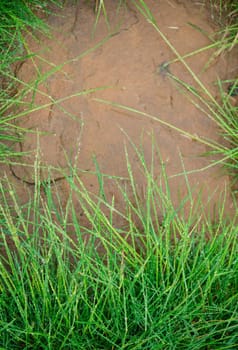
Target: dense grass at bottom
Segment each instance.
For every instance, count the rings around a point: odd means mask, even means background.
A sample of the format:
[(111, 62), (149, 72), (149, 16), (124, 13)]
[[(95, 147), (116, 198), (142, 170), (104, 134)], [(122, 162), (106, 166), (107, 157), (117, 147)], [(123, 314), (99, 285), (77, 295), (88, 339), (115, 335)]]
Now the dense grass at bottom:
[[(69, 202), (66, 209), (56, 209), (50, 189), (47, 193), (47, 201), (42, 208), (40, 194), (36, 192), (32, 202), (22, 208), (14, 197), (13, 208), (7, 203), (5, 196), (8, 190), (5, 184), (0, 197), (0, 232), (1, 240), (0, 279), (0, 348), (5, 349), (187, 349), (238, 349), (238, 257), (237, 228), (235, 223), (226, 223), (221, 212), (216, 226), (207, 220), (201, 225), (200, 219), (187, 220), (180, 215), (167, 198), (160, 194), (154, 183), (147, 190), (146, 204), (143, 211), (133, 205), (124, 193), (128, 207), (127, 230), (118, 229), (112, 219), (114, 211), (112, 204), (104, 203), (102, 198), (94, 202), (84, 190), (71, 186), (82, 202), (91, 228), (82, 227), (79, 221), (73, 203)], [(6, 32), (7, 36), (2, 36), (3, 47), (8, 40), (14, 49), (19, 38), (23, 39), (20, 31), (32, 23), (19, 21), (15, 31)], [(155, 216), (154, 209), (159, 198), (164, 204), (164, 221), (160, 223), (151, 221)], [(8, 77), (5, 71), (6, 65), (15, 60), (2, 51), (5, 65), (0, 66), (0, 72)], [(2, 91), (1, 100), (4, 113), (9, 103), (7, 93)], [(102, 203), (109, 209), (111, 216), (106, 217), (101, 209)], [(98, 254), (95, 248), (101, 242), (105, 254)], [(141, 231), (132, 219), (131, 213), (136, 214)], [(8, 241), (14, 242), (15, 250), (9, 249)], [(85, 235), (90, 238), (88, 244), (83, 244)], [(233, 118), (235, 122), (235, 108), (232, 108)], [(73, 232), (77, 240), (72, 239), (70, 232)], [(0, 156), (6, 151), (2, 148)]]
[[(0, 271), (0, 346), (4, 349), (188, 349), (238, 349), (238, 254), (237, 229), (234, 223), (226, 223), (222, 215), (214, 226), (207, 219), (202, 226), (200, 220), (191, 222), (182, 218), (166, 196), (162, 198), (165, 214), (163, 224), (151, 221), (154, 200), (158, 194), (159, 187), (148, 185), (146, 208), (142, 211), (127, 198), (129, 228), (124, 231), (117, 228), (113, 222), (113, 205), (108, 205), (112, 214), (105, 216), (100, 206), (106, 205), (102, 198), (95, 200), (82, 188), (77, 192), (89, 221), (91, 228), (83, 228), (78, 221), (73, 203), (70, 199), (66, 210), (57, 209), (53, 202), (50, 187), (47, 191), (47, 200), (42, 209), (40, 196), (36, 194), (29, 206), (23, 207), (14, 202), (14, 209), (4, 203), (7, 195), (6, 186), (2, 187), (1, 226), (2, 249), (5, 248), (5, 259), (1, 258)], [(130, 217), (132, 212), (136, 212), (142, 231), (138, 229)], [(99, 254), (95, 248), (101, 242), (104, 253)], [(7, 243), (11, 238), (16, 250), (9, 249)], [(84, 234), (89, 238), (88, 245), (84, 244)], [(78, 239), (74, 241), (70, 232)], [(69, 221), (69, 213), (73, 214)]]

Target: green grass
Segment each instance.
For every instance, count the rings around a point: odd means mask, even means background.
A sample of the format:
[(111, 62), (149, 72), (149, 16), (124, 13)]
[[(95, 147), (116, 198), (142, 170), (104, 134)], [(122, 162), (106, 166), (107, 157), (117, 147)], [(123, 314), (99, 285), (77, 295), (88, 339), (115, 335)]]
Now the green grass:
[(0, 5), (0, 162), (7, 162), (11, 156), (17, 156), (10, 146), (19, 140), (14, 126), (11, 122), (14, 114), (12, 107), (20, 102), (17, 93), (17, 88), (16, 71), (17, 64), (25, 60), (28, 56), (25, 40), (25, 36), (29, 34), (34, 36), (37, 32), (42, 31), (45, 35), (49, 34), (49, 29), (43, 20), (40, 19), (36, 12), (40, 15), (49, 13), (49, 4), (56, 4), (60, 5), (60, 2), (52, 0), (50, 1), (28, 0), (29, 1), (20, 0), (13, 2), (6, 0), (1, 0)]
[[(201, 224), (200, 217), (187, 219), (183, 218), (183, 208), (174, 208), (168, 194), (161, 191), (160, 182), (154, 180), (141, 155), (141, 164), (147, 183), (145, 190), (146, 198), (143, 204), (135, 191), (132, 199), (122, 187), (126, 211), (120, 214), (113, 204), (104, 199), (103, 192), (97, 197), (90, 195), (77, 175), (68, 178), (71, 191), (78, 197), (89, 224), (83, 228), (71, 198), (64, 211), (53, 197), (51, 184), (45, 186), (46, 200), (42, 209), (38, 185), (31, 202), (22, 209), (11, 186), (6, 184), (1, 189), (1, 204), (0, 208), (2, 249), (6, 252), (0, 266), (0, 345), (5, 349), (224, 349), (235, 349), (238, 345), (238, 258), (237, 227), (223, 217), (222, 210), (215, 226), (208, 218)], [(115, 215), (122, 215), (126, 220), (125, 229), (117, 228), (114, 219)], [(131, 188), (136, 188), (128, 158), (128, 176)], [(160, 222), (154, 215), (159, 202), (164, 216)], [(104, 175), (97, 173), (102, 190)], [(193, 198), (183, 198), (193, 207)], [(103, 207), (107, 207), (110, 214), (104, 215)], [(14, 242), (15, 250), (9, 248), (10, 242)], [(90, 240), (84, 245), (85, 236)], [(72, 213), (73, 223), (68, 217)], [(9, 203), (8, 192), (12, 198)]]
[[(95, 158), (96, 175), (99, 183), (99, 193), (96, 197), (85, 188), (76, 169), (72, 168), (67, 180), (71, 191), (67, 204), (63, 209), (59, 196), (55, 195), (55, 186), (46, 181), (41, 184), (38, 179), (38, 168), (35, 169), (36, 183), (33, 197), (23, 206), (14, 189), (7, 179), (0, 179), (0, 349), (8, 349), (144, 349), (205, 349), (238, 349), (238, 258), (237, 218), (225, 218), (222, 198), (217, 221), (205, 216), (203, 204), (193, 198), (193, 192), (188, 183), (188, 195), (181, 200), (181, 206), (177, 209), (172, 202), (165, 168), (159, 181), (153, 177), (154, 162), (148, 167), (141, 153), (133, 146), (141, 165), (146, 183), (144, 199), (138, 197), (133, 171), (127, 151), (125, 155), (128, 171), (127, 184), (130, 188), (131, 197), (118, 179), (114, 179), (125, 201), (124, 211), (120, 213), (114, 204), (106, 199), (104, 185), (107, 176), (99, 172), (100, 165)], [(9, 65), (25, 56), (24, 34), (29, 30), (46, 30), (44, 24), (32, 12), (37, 6), (48, 12), (45, 1), (20, 1), (12, 7), (8, 1), (1, 1), (0, 8), (0, 53), (1, 57), (0, 72), (4, 82), (0, 96), (0, 162), (8, 162), (13, 151), (7, 146), (19, 139), (12, 121), (34, 110), (48, 107), (32, 105), (26, 111), (14, 112), (11, 108), (21, 104), (22, 95), (33, 91), (33, 85), (24, 86), (23, 93), (12, 96), (11, 92), (17, 81)], [(171, 48), (176, 58), (186, 66), (202, 94), (198, 94), (197, 90), (173, 76), (169, 77), (204, 109), (218, 124), (224, 136), (231, 143), (229, 148), (189, 134), (184, 130), (176, 130), (210, 146), (211, 150), (222, 154), (221, 162), (227, 166), (230, 174), (237, 175), (238, 165), (237, 107), (231, 104), (231, 96), (235, 90), (237, 81), (217, 81), (223, 103), (218, 104), (186, 64), (185, 58), (180, 56), (161, 32), (146, 4), (142, 1), (136, 1), (142, 12)], [(222, 35), (210, 44), (219, 50), (231, 50), (236, 46), (237, 6), (235, 2), (212, 1), (221, 19), (225, 10), (231, 20), (226, 26), (231, 32), (228, 40)], [(83, 226), (71, 196), (76, 197), (87, 219), (87, 225)], [(132, 111), (138, 115), (165, 123), (154, 116), (115, 103), (114, 106)], [(126, 222), (124, 227), (117, 227), (117, 217)], [(105, 14), (106, 8), (102, 0), (99, 4), (99, 10)], [(190, 206), (190, 214), (184, 217), (184, 205)], [(53, 67), (49, 74), (61, 67)], [(40, 82), (44, 81), (45, 76), (39, 76)], [(90, 92), (77, 92), (77, 96)], [(162, 215), (158, 218), (158, 208)], [(175, 129), (174, 125), (166, 125)]]
[(58, 3), (60, 2), (51, 0), (50, 2), (45, 1), (33, 0), (24, 1), (20, 0), (14, 3), (10, 2), (6, 0), (2, 0), (0, 4), (0, 79), (1, 84), (0, 87), (0, 106), (5, 105), (7, 98), (12, 97), (15, 91), (15, 83), (14, 79), (15, 75), (15, 63), (23, 61), (27, 53), (25, 40), (25, 36), (29, 34), (34, 36), (37, 32), (41, 31), (45, 34), (49, 34), (49, 29), (43, 20), (41, 20), (36, 14), (37, 10), (39, 15), (50, 12), (47, 9), (47, 3)]
[[(210, 39), (211, 43), (208, 46), (182, 56), (170, 42), (164, 33), (160, 30), (160, 26), (157, 21), (144, 0), (135, 0), (134, 3), (139, 11), (154, 28), (158, 34), (168, 46), (176, 57), (166, 64), (172, 66), (174, 62), (179, 62), (184, 66), (191, 76), (193, 80), (193, 85), (189, 85), (172, 74), (168, 72), (167, 76), (178, 86), (182, 93), (185, 93), (192, 103), (217, 124), (224, 139), (230, 146), (225, 146), (218, 144), (213, 140), (206, 140), (195, 135), (188, 135), (187, 130), (179, 130), (174, 126), (167, 123), (156, 116), (151, 116), (139, 111), (133, 111), (142, 116), (155, 120), (160, 123), (165, 124), (171, 128), (197, 141), (210, 146), (211, 154), (220, 154), (223, 159), (219, 161), (227, 168), (228, 173), (232, 178), (232, 184), (235, 190), (238, 177), (238, 120), (237, 116), (238, 110), (238, 78), (234, 75), (233, 79), (222, 81), (218, 78), (216, 83), (220, 92), (220, 102), (217, 101), (190, 67), (185, 58), (187, 58), (214, 47), (215, 51), (210, 60), (203, 69), (206, 69), (216, 57), (232, 50), (237, 50), (238, 38), (238, 7), (236, 1), (211, 1), (211, 8), (215, 8), (216, 15), (213, 19), (223, 18), (222, 31), (215, 33)], [(110, 102), (119, 108), (131, 110), (130, 106), (120, 106), (114, 102)], [(106, 103), (111, 103), (108, 101), (100, 101)]]
[[(230, 149), (226, 150), (223, 154), (226, 161), (225, 163), (228, 169), (229, 174), (233, 177), (233, 184), (236, 184), (238, 176), (238, 121), (237, 117), (238, 113), (238, 93), (237, 95), (238, 78), (236, 74), (232, 79), (225, 81), (218, 80), (218, 84), (222, 101), (221, 108), (218, 112), (218, 116), (223, 122), (221, 128), (224, 137), (230, 144)], [(214, 19), (221, 24), (221, 30), (216, 34), (216, 38), (219, 37), (220, 46), (217, 53), (221, 54), (226, 50), (229, 52), (233, 50), (237, 50), (238, 40), (238, 5), (237, 1), (227, 0), (229, 1), (211, 1), (212, 8), (214, 8)]]

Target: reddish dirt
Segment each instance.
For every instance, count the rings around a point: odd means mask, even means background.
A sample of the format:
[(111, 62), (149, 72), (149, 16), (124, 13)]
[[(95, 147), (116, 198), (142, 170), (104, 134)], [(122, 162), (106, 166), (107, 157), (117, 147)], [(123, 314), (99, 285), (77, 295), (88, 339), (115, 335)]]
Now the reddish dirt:
[[(25, 100), (28, 104), (34, 94), (34, 105), (47, 106), (30, 113), (17, 121), (18, 125), (34, 132), (26, 134), (23, 142), (18, 145), (18, 150), (30, 153), (22, 158), (22, 164), (12, 165), (12, 178), (19, 189), (23, 201), (27, 199), (29, 193), (33, 191), (35, 151), (38, 146), (42, 168), (40, 176), (42, 180), (47, 179), (50, 166), (52, 179), (58, 180), (53, 185), (61, 199), (62, 205), (66, 205), (69, 195), (69, 186), (66, 180), (62, 179), (63, 174), (70, 174), (69, 162), (76, 167), (85, 186), (93, 193), (98, 194), (99, 189), (93, 157), (95, 157), (102, 172), (109, 175), (118, 177), (117, 182), (128, 187), (128, 196), (131, 197), (125, 153), (126, 145), (133, 171), (137, 192), (143, 204), (146, 184), (141, 169), (139, 158), (131, 145), (130, 140), (138, 147), (143, 146), (145, 160), (150, 168), (151, 160), (152, 138), (158, 147), (155, 157), (154, 176), (159, 181), (162, 171), (162, 163), (166, 166), (172, 198), (176, 207), (188, 193), (186, 179), (182, 174), (185, 168), (188, 173), (187, 178), (196, 198), (199, 194), (207, 214), (213, 216), (222, 192), (229, 187), (229, 179), (220, 166), (211, 166), (211, 160), (220, 158), (201, 155), (210, 150), (208, 146), (163, 124), (159, 120), (173, 125), (195, 136), (223, 143), (216, 123), (207, 116), (207, 110), (202, 110), (193, 104), (179, 86), (169, 77), (162, 63), (175, 59), (174, 54), (152, 25), (132, 6), (117, 8), (116, 1), (107, 1), (106, 6), (110, 29), (102, 15), (99, 20), (93, 35), (92, 31), (95, 21), (95, 14), (90, 6), (81, 2), (77, 5), (68, 3), (63, 10), (57, 10), (57, 15), (49, 15), (48, 22), (52, 29), (52, 38), (38, 36), (38, 40), (28, 39), (29, 48), (38, 55), (27, 60), (20, 67), (18, 77), (26, 83), (34, 80), (40, 71), (46, 78), (36, 86), (37, 90), (26, 95)], [(214, 27), (209, 19), (209, 13), (201, 2), (187, 1), (147, 1), (147, 4), (153, 13), (162, 32), (182, 56), (210, 44), (210, 41), (198, 28), (209, 34), (214, 33)], [(214, 52), (210, 49), (187, 58), (186, 62), (215, 98), (219, 94), (215, 83), (217, 78), (226, 79), (231, 73), (232, 68), (228, 57), (218, 57), (205, 69), (207, 63)], [(105, 178), (105, 193), (110, 202), (113, 196), (117, 207), (122, 211), (125, 205), (113, 178)], [(199, 88), (188, 71), (181, 62), (170, 63), (169, 69), (171, 73), (187, 83)], [(153, 116), (152, 118), (110, 105), (101, 104), (96, 98), (110, 101), (130, 107)], [(233, 213), (233, 204), (228, 190), (225, 205), (226, 214)], [(84, 221), (84, 214), (78, 200), (75, 200), (75, 206)], [(188, 201), (185, 210), (189, 212), (192, 204)], [(93, 92), (87, 93), (88, 89), (97, 89)], [(60, 69), (53, 69), (60, 64)], [(38, 135), (33, 131), (41, 131)], [(55, 169), (63, 169), (63, 173)]]

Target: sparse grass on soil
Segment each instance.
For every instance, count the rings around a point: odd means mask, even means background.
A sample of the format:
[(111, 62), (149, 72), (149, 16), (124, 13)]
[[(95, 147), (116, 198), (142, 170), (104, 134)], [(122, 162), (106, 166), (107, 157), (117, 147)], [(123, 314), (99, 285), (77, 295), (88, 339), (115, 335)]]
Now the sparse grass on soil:
[[(194, 86), (188, 84), (180, 80), (172, 74), (168, 74), (175, 83), (179, 84), (190, 97), (194, 105), (199, 101), (201, 110), (207, 111), (208, 117), (213, 119), (218, 125), (225, 140), (227, 140), (230, 146), (226, 147), (217, 144), (210, 140), (211, 153), (217, 153), (223, 156), (222, 161), (223, 165), (227, 166), (229, 174), (231, 175), (233, 184), (237, 184), (238, 174), (238, 120), (237, 116), (238, 110), (238, 79), (236, 75), (231, 79), (226, 81), (216, 80), (220, 90), (220, 96), (221, 102), (218, 102), (205, 87), (186, 62), (185, 58), (194, 55), (199, 52), (192, 52), (182, 58), (161, 30), (152, 13), (143, 0), (134, 1), (138, 9), (151, 24), (166, 43), (170, 47), (171, 51), (175, 54), (176, 58), (166, 64), (171, 65), (178, 60), (183, 64), (192, 77), (194, 82)], [(210, 5), (212, 12), (212, 18), (217, 21), (222, 21), (222, 30), (211, 39), (211, 45), (198, 51), (206, 50), (212, 47), (216, 48), (215, 55), (211, 57), (211, 62), (206, 63), (208, 65), (218, 56), (227, 51), (237, 50), (238, 46), (238, 4), (234, 1), (211, 1)], [(207, 140), (197, 138), (198, 142), (206, 143)], [(194, 138), (194, 135), (189, 136)], [(181, 129), (179, 132), (183, 132)]]
[(52, 0), (48, 1), (30, 0), (26, 1), (20, 0), (14, 2), (6, 0), (1, 0), (0, 5), (0, 117), (0, 162), (7, 162), (10, 156), (17, 155), (11, 150), (10, 145), (19, 140), (16, 132), (15, 127), (12, 123), (14, 119), (14, 112), (11, 108), (21, 102), (19, 96), (16, 95), (17, 89), (17, 82), (15, 69), (17, 63), (23, 61), (27, 56), (26, 44), (24, 38), (27, 33), (30, 32), (34, 35), (34, 31), (41, 31), (46, 34), (49, 33), (49, 29), (43, 20), (38, 17), (37, 15), (49, 12), (48, 7), (50, 3), (59, 4), (61, 2)]
[[(144, 205), (141, 206), (135, 190), (133, 203), (121, 187), (126, 206), (125, 213), (117, 212), (112, 203), (108, 203), (103, 195), (103, 181), (100, 185), (102, 195), (97, 197), (90, 195), (73, 169), (67, 180), (72, 191), (78, 198), (86, 214), (89, 225), (82, 228), (71, 198), (64, 211), (55, 203), (50, 182), (41, 184), (36, 180), (34, 198), (22, 207), (13, 187), (3, 178), (0, 184), (0, 225), (1, 243), (0, 276), (0, 349), (186, 349), (238, 349), (238, 248), (236, 219), (227, 221), (223, 214), (223, 206), (221, 200), (219, 217), (215, 223), (205, 217), (201, 206), (195, 216), (191, 214), (186, 220), (183, 216), (183, 206), (189, 200), (192, 209), (194, 205), (192, 195), (184, 199), (180, 208), (174, 208), (170, 197), (169, 188), (163, 192), (146, 165), (142, 155), (137, 153), (147, 182)], [(31, 11), (38, 7), (45, 8), (46, 2), (32, 1), (19, 1), (13, 5), (7, 1), (0, 1), (0, 31), (2, 40), (0, 44), (2, 86), (0, 98), (1, 117), (0, 122), (0, 160), (6, 163), (11, 152), (7, 145), (16, 137), (11, 122), (15, 116), (10, 107), (20, 103), (20, 97), (11, 95), (14, 80), (10, 65), (25, 54), (23, 33), (27, 30), (46, 28)], [(219, 125), (225, 137), (231, 144), (230, 149), (215, 144), (213, 150), (222, 154), (230, 173), (236, 175), (238, 166), (238, 130), (237, 107), (230, 101), (237, 89), (237, 79), (229, 82), (218, 82), (221, 92), (222, 104), (218, 105), (200, 83), (200, 87), (207, 97), (203, 102)], [(215, 2), (219, 15), (225, 6), (232, 20), (225, 29), (230, 33), (227, 49), (234, 49), (237, 44), (237, 1), (222, 2)], [(161, 36), (159, 29), (145, 3), (138, 0), (138, 5)], [(124, 230), (115, 226), (114, 215), (122, 216), (127, 224)], [(163, 222), (155, 219), (158, 205), (162, 206)], [(133, 190), (135, 185), (128, 158), (128, 175)], [(196, 91), (181, 82), (177, 82), (197, 98)], [(41, 198), (42, 185), (46, 196), (46, 202), (42, 207)], [(110, 213), (106, 217), (101, 207), (107, 208)], [(88, 245), (83, 243), (87, 235)], [(166, 184), (166, 171), (163, 175)], [(226, 85), (232, 86), (226, 91)]]

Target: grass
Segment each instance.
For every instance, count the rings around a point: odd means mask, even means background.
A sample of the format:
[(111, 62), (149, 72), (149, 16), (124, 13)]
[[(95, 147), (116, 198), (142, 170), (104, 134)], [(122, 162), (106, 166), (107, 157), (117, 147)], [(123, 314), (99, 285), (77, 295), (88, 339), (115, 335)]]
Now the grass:
[(52, 0), (51, 1), (27, 0), (29, 1), (20, 0), (14, 3), (4, 0), (0, 1), (0, 89), (0, 161), (4, 163), (8, 161), (11, 156), (15, 156), (17, 155), (10, 146), (19, 140), (14, 125), (10, 122), (14, 113), (12, 110), (12, 106), (19, 102), (19, 98), (16, 94), (17, 92), (16, 69), (18, 64), (28, 57), (25, 40), (25, 36), (29, 33), (33, 34), (40, 31), (45, 34), (49, 34), (49, 29), (43, 20), (42, 20), (36, 15), (36, 11), (38, 11), (38, 15), (49, 12), (48, 8), (49, 4), (60, 4), (60, 2)]
[[(77, 175), (67, 178), (72, 191), (79, 199), (89, 223), (85, 228), (80, 223), (73, 201), (69, 199), (65, 212), (54, 200), (50, 183), (46, 188), (47, 200), (42, 209), (39, 187), (32, 200), (23, 209), (19, 203), (13, 189), (7, 184), (1, 188), (1, 240), (6, 253), (0, 264), (0, 315), (1, 333), (0, 344), (5, 349), (174, 349), (235, 349), (238, 345), (238, 281), (237, 277), (238, 261), (237, 227), (231, 222), (227, 223), (221, 213), (216, 225), (207, 219), (201, 226), (201, 219), (185, 220), (182, 215), (183, 208), (179, 211), (162, 191), (159, 182), (154, 180), (141, 155), (142, 169), (147, 180), (145, 204), (143, 210), (139, 209), (140, 198), (129, 198), (127, 190), (123, 192), (126, 205), (125, 213), (118, 213), (114, 205), (106, 201), (102, 195), (97, 197), (90, 195)], [(158, 202), (163, 203), (164, 221), (151, 220)], [(127, 224), (124, 229), (117, 229), (114, 220), (115, 213), (125, 217)], [(128, 175), (131, 187), (135, 186), (128, 159)], [(111, 214), (106, 216), (101, 208), (107, 206)], [(192, 198), (185, 198), (184, 202), (193, 206)], [(129, 213), (136, 213), (136, 219), (131, 221)], [(73, 228), (68, 216), (70, 212), (73, 217)], [(11, 193), (11, 206), (6, 194)], [(83, 243), (86, 236), (89, 240), (87, 246)], [(14, 251), (8, 245), (14, 243)]]
[[(96, 197), (86, 189), (75, 169), (71, 168), (71, 175), (66, 177), (70, 190), (67, 205), (63, 208), (54, 184), (50, 182), (39, 183), (37, 166), (35, 170), (35, 190), (29, 202), (23, 205), (7, 179), (1, 179), (0, 190), (0, 349), (7, 349), (159, 349), (238, 349), (238, 265), (237, 218), (227, 219), (224, 214), (224, 201), (220, 201), (220, 212), (215, 222), (204, 214), (203, 204), (193, 198), (193, 192), (188, 183), (188, 195), (181, 200), (181, 206), (177, 208), (173, 206), (165, 168), (159, 181), (153, 177), (154, 161), (148, 167), (141, 153), (133, 146), (140, 163), (146, 183), (144, 200), (137, 195), (133, 171), (127, 151), (124, 156), (128, 171), (127, 180), (131, 196), (121, 184), (119, 179), (114, 179), (125, 201), (124, 212), (119, 212), (113, 201), (107, 201), (104, 189), (106, 175), (99, 172), (100, 165), (95, 158), (96, 174), (99, 184), (99, 193)], [(0, 25), (1, 38), (0, 51), (3, 58), (0, 68), (1, 75), (7, 79), (1, 90), (0, 149), (0, 160), (7, 163), (12, 151), (7, 145), (18, 140), (12, 121), (37, 108), (43, 108), (48, 106), (32, 106), (26, 111), (15, 113), (11, 111), (12, 105), (21, 103), (21, 95), (12, 96), (11, 91), (17, 81), (8, 65), (24, 58), (24, 34), (29, 28), (43, 30), (47, 29), (31, 10), (37, 7), (48, 12), (45, 2), (33, 1), (27, 2), (20, 1), (14, 8), (6, 1), (1, 1), (0, 10), (3, 26)], [(186, 64), (186, 60), (171, 46), (176, 58), (185, 65), (202, 92), (202, 99), (196, 89), (175, 77), (170, 76), (191, 98), (199, 99), (201, 105), (218, 124), (225, 138), (232, 146), (228, 148), (200, 138), (195, 140), (209, 145), (213, 151), (221, 154), (230, 174), (238, 175), (237, 107), (232, 104), (232, 96), (236, 90), (237, 81), (217, 82), (220, 90), (222, 103), (217, 103)], [(219, 49), (232, 50), (237, 43), (236, 28), (237, 3), (216, 1), (212, 3), (221, 19), (224, 3), (232, 21), (227, 25), (230, 35), (212, 43)], [(168, 44), (167, 38), (161, 32), (145, 2), (139, 0), (136, 5)], [(126, 109), (144, 117), (163, 122), (154, 116), (114, 103), (117, 108)], [(83, 225), (72, 197), (76, 197), (86, 217), (87, 224)], [(124, 227), (118, 228), (116, 223), (119, 216), (125, 223)], [(104, 3), (99, 1), (100, 12), (107, 13)], [(184, 217), (184, 206), (191, 208), (189, 215)], [(25, 87), (28, 92), (33, 90), (31, 85)], [(158, 219), (158, 207), (163, 215)], [(52, 72), (56, 70), (61, 67), (53, 67)], [(78, 92), (77, 96), (87, 92)], [(185, 130), (176, 130), (185, 134)], [(42, 82), (46, 77), (40, 76)]]
[[(203, 69), (207, 69), (210, 63), (218, 56), (234, 49), (237, 49), (238, 39), (237, 30), (238, 32), (238, 8), (236, 2), (232, 1), (222, 2), (224, 1), (215, 1), (211, 2), (211, 7), (216, 9), (216, 18), (224, 18), (224, 14), (229, 14), (227, 22), (223, 23), (223, 29), (210, 38), (211, 42), (208, 46), (187, 54), (183, 58), (161, 30), (159, 25), (146, 3), (142, 0), (134, 1), (137, 8), (140, 12), (154, 28), (158, 34), (168, 46), (176, 58), (166, 64), (171, 65), (176, 62), (180, 62), (184, 66), (191, 76), (194, 82), (194, 85), (189, 85), (177, 77), (170, 73), (167, 74), (187, 95), (191, 102), (197, 106), (204, 113), (218, 125), (221, 133), (229, 146), (218, 145), (211, 140), (207, 140), (199, 138), (195, 135), (190, 135), (184, 130), (176, 130), (179, 132), (191, 138), (211, 146), (211, 153), (221, 155), (223, 164), (227, 168), (229, 176), (231, 175), (233, 184), (237, 184), (238, 172), (238, 121), (237, 117), (238, 107), (238, 79), (235, 75), (233, 79), (222, 81), (218, 78), (217, 82), (220, 92), (220, 100), (218, 103), (216, 100), (192, 70), (187, 63), (186, 58), (197, 54), (208, 49), (214, 48), (217, 50)], [(167, 124), (155, 116), (149, 116), (139, 111), (133, 111), (137, 113), (153, 119), (162, 124)], [(125, 109), (131, 107), (117, 105), (117, 107)], [(166, 125), (175, 130), (175, 126), (171, 125)], [(100, 101), (106, 103), (110, 101)]]

